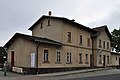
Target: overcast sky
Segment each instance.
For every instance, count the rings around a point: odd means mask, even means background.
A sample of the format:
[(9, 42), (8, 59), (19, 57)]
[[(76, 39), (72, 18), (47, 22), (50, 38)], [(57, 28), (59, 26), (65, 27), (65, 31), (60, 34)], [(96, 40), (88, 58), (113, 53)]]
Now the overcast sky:
[(28, 30), (29, 27), (38, 19), (43, 15), (47, 15), (49, 10), (53, 11), (52, 12), (52, 15), (55, 16), (65, 17), (69, 19), (75, 19), (75, 21), (81, 24), (91, 28), (96, 27), (103, 25), (108, 25), (110, 32), (115, 28), (118, 29), (120, 26), (120, 0), (0, 0), (0, 46), (4, 46), (7, 41), (17, 32), (26, 34), (31, 35), (31, 31)]

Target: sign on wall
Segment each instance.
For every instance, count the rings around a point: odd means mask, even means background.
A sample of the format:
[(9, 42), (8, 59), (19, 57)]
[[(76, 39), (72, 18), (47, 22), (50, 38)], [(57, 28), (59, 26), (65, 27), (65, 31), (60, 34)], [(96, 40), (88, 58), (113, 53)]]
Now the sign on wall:
[(35, 53), (31, 53), (31, 67), (35, 67)]

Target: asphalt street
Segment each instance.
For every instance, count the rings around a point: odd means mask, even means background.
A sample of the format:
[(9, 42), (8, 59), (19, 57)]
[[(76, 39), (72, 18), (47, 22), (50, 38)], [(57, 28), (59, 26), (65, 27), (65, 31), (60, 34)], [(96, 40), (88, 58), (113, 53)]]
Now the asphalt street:
[(23, 75), (21, 74), (8, 72), (7, 76), (5, 76), (3, 75), (3, 71), (0, 71), (0, 80), (120, 80), (120, 69), (108, 69), (110, 70), (105, 70), (97, 71), (82, 73), (72, 74), (66, 75), (56, 76), (52, 75), (54, 76), (41, 76), (41, 74), (35, 75)]
[(111, 74), (113, 75), (107, 75), (99, 76), (89, 77), (83, 78), (79, 78), (67, 79), (63, 79), (66, 80), (120, 80), (120, 74)]

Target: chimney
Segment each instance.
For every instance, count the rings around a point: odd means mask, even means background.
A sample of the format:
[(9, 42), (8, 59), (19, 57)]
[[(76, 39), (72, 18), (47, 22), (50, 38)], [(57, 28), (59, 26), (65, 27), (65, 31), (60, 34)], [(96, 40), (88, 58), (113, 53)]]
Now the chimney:
[(73, 19), (70, 21), (75, 22), (75, 20)]
[(52, 12), (50, 11), (49, 10), (48, 15), (51, 16)]

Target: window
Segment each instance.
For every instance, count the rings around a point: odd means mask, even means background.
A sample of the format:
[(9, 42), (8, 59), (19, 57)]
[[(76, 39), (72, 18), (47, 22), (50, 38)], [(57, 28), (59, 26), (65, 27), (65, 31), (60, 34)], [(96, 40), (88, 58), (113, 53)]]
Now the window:
[(50, 26), (51, 25), (51, 21), (49, 19), (48, 21), (48, 26)]
[(107, 49), (109, 49), (109, 42), (107, 42)]
[(109, 64), (109, 56), (107, 56), (107, 64)]
[(86, 62), (84, 63), (88, 64), (88, 54), (84, 55), (86, 56)]
[(79, 63), (82, 63), (82, 53), (80, 53), (79, 56)]
[(105, 48), (105, 41), (103, 41), (103, 48)]
[(101, 39), (99, 39), (99, 46), (101, 49)]
[(71, 32), (68, 32), (68, 42), (71, 42)]
[(80, 34), (80, 45), (82, 45), (82, 36)]
[(59, 63), (60, 63), (60, 51), (58, 49), (56, 52), (56, 62)]
[(117, 56), (116, 59), (117, 61)]
[(49, 62), (48, 59), (48, 50), (44, 49), (44, 62)]
[(43, 22), (42, 23), (41, 21), (40, 26), (41, 24), (40, 29), (43, 28)]
[(67, 63), (71, 63), (71, 53), (67, 53)]
[(87, 38), (87, 46), (90, 47), (90, 38)]
[(103, 63), (102, 62), (102, 59), (100, 54), (99, 56), (99, 64)]

